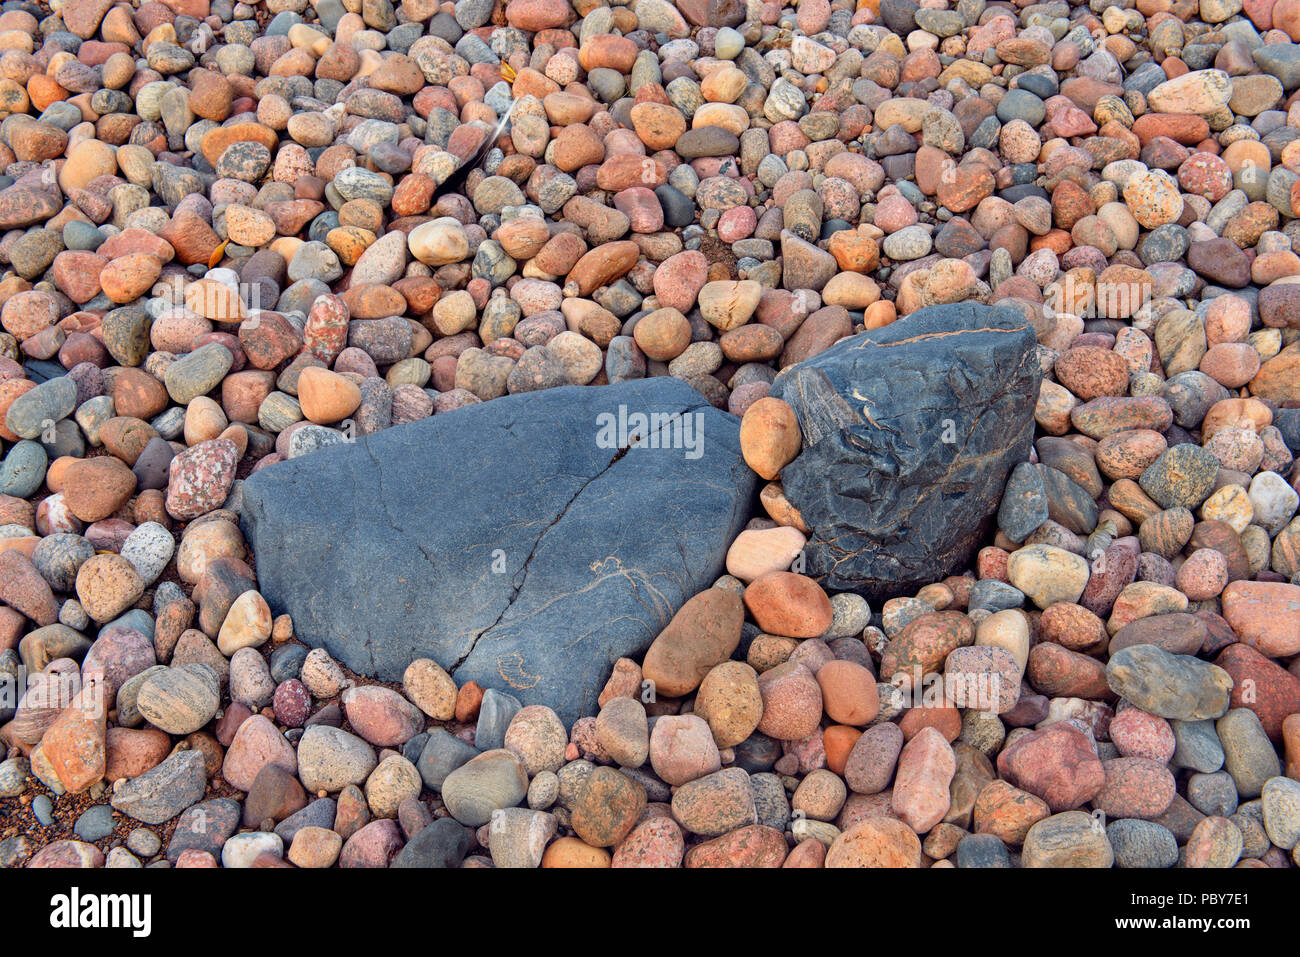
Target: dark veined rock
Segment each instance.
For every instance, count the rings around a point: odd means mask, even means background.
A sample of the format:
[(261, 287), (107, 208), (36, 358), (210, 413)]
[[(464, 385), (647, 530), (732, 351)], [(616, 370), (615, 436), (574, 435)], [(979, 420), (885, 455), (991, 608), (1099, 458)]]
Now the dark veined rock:
[(1033, 328), (1012, 309), (965, 303), (926, 308), (883, 328), (854, 336), (778, 375), (771, 392), (794, 407), (804, 438), (803, 452), (781, 472), (784, 492), (812, 531), (806, 550), (806, 571), (831, 591), (852, 590), (877, 599), (912, 590), (952, 572), (968, 560), (998, 506), (1009, 471), (1028, 456), (1034, 432), (1034, 409), (1041, 377)]

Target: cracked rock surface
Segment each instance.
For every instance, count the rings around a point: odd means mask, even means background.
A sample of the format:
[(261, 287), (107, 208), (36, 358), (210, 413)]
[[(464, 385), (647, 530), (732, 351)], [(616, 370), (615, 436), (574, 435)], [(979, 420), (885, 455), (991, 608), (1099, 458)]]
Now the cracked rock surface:
[[(432, 657), (461, 681), (503, 688), (524, 703), (546, 703), (567, 722), (591, 711), (615, 659), (643, 651), (687, 598), (711, 584), (721, 571), (726, 548), (749, 514), (756, 478), (740, 458), (737, 419), (714, 408), (686, 383), (664, 378), (600, 388), (563, 388), (494, 402), (393, 429), (255, 474), (244, 485), (243, 526), (258, 559), (259, 584), (274, 612), (291, 614), (297, 635), (361, 673), (396, 681), (413, 658)], [(638, 437), (633, 413), (652, 415), (648, 447), (627, 448)], [(606, 439), (616, 435), (620, 405), (630, 426), (613, 448)]]

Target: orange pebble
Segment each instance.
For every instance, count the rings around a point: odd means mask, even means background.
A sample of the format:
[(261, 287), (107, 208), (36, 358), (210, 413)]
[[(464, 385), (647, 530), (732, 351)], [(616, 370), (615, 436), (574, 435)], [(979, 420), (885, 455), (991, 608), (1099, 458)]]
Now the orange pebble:
[(864, 314), (864, 328), (868, 330), (881, 328), (894, 322), (898, 318), (894, 303), (884, 300), (880, 300), (867, 307)]
[(1300, 714), (1293, 714), (1283, 719), (1282, 730), (1286, 759), (1286, 775), (1294, 779), (1300, 780)]
[(853, 747), (862, 733), (859, 729), (844, 725), (832, 725), (823, 731), (823, 745), (826, 755), (827, 767), (838, 775), (842, 775), (849, 755)]
[(957, 739), (961, 730), (961, 713), (955, 706), (945, 703), (912, 708), (905, 713), (899, 723), (900, 728), (904, 733), (905, 740), (910, 740), (927, 727), (933, 727), (940, 732), (949, 743)]
[(46, 483), (51, 492), (57, 493), (63, 489), (66, 472), (69, 467), (80, 460), (71, 456), (61, 456), (53, 461), (49, 466), (46, 476)]
[(463, 723), (467, 723), (477, 719), (483, 695), (483, 689), (475, 681), (470, 681), (460, 687), (456, 696), (455, 709), (456, 720)]
[(52, 78), (43, 74), (37, 74), (30, 78), (26, 86), (33, 108), (42, 111), (55, 102), (67, 99), (70, 93)]
[(591, 846), (574, 837), (561, 837), (550, 844), (546, 849), (541, 862), (542, 868), (609, 868), (611, 864), (611, 855), (607, 850)]
[(782, 864), (782, 868), (823, 868), (827, 849), (821, 841), (814, 839), (808, 839), (799, 843), (790, 853)]

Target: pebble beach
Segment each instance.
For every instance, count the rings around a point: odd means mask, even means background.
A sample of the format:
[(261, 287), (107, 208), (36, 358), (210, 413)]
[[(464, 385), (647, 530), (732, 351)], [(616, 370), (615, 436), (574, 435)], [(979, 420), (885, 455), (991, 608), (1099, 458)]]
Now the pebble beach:
[[(1300, 851), (1300, 248), (1300, 0), (796, 0), (266, 0), (3, 3), (0, 30), (0, 866), (79, 868), (724, 868), (1296, 868)], [(580, 520), (584, 537), (673, 542), (672, 588), (636, 582), (646, 615), (592, 652), (604, 607), (532, 636), (557, 677), (504, 646), (492, 664), (474, 657), (541, 588), (569, 600), (585, 588), (543, 542)], [(508, 595), (461, 650), (416, 637), (385, 657), (369, 598), (427, 574), (473, 586), (505, 571)], [(500, 547), (452, 504), (427, 523), (416, 500), (468, 469), (491, 495), (481, 527), (544, 520), (531, 545)], [(626, 405), (670, 409), (678, 447), (629, 449)], [(606, 393), (621, 417), (607, 442), (599, 414), (574, 426), (549, 411)], [(339, 521), (279, 549), (292, 499)], [(544, 435), (520, 426), (531, 407), (564, 427)], [(552, 472), (565, 485), (550, 513), (535, 505)], [(532, 464), (536, 488), (505, 480)], [(610, 473), (645, 487), (606, 490)]]

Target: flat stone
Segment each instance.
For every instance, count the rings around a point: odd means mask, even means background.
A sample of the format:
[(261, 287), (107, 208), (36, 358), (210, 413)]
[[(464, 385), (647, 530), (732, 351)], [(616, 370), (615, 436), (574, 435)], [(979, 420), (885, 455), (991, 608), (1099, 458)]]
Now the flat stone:
[(1124, 648), (1112, 656), (1106, 667), (1107, 680), (1111, 690), (1144, 710), (1161, 717), (1183, 721), (1196, 721), (1220, 717), (1227, 712), (1233, 681), (1226, 671), (1192, 656), (1171, 654), (1150, 643)]
[(190, 750), (175, 753), (154, 768), (137, 777), (122, 782), (113, 794), (112, 806), (123, 813), (146, 824), (157, 825), (169, 820), (203, 797), (207, 779), (202, 751)]
[[(600, 388), (569, 387), (502, 399), (392, 429), (254, 474), (243, 484), (243, 528), (258, 558), (258, 584), (275, 612), (292, 614), (296, 635), (360, 673), (397, 681), (413, 658), (432, 657), (457, 681), (503, 688), (525, 704), (547, 704), (567, 723), (593, 711), (614, 660), (643, 652), (687, 599), (713, 582), (747, 512), (755, 481), (739, 453), (738, 423), (681, 382), (661, 378)], [(619, 408), (664, 416), (649, 445), (706, 435), (698, 455), (688, 448), (628, 447), (629, 434), (617, 434)], [(662, 524), (624, 522), (624, 510), (646, 515), (673, 514), (670, 534)], [(661, 424), (683, 415), (693, 432)], [(617, 511), (609, 507), (613, 492), (631, 498)], [(354, 603), (363, 593), (368, 598), (362, 614)], [(631, 436), (649, 432), (633, 421)], [(442, 476), (432, 489), (423, 476)], [(504, 488), (525, 493), (502, 498)]]

